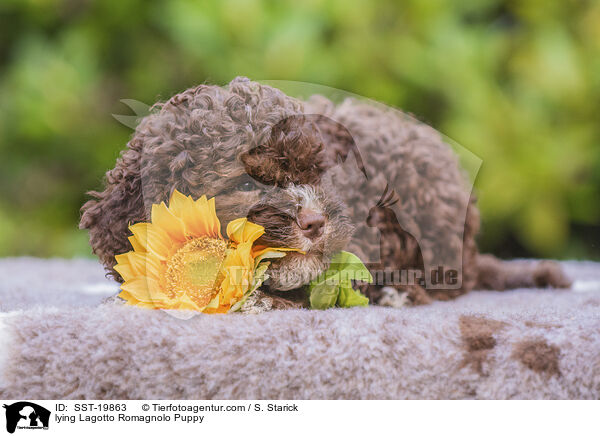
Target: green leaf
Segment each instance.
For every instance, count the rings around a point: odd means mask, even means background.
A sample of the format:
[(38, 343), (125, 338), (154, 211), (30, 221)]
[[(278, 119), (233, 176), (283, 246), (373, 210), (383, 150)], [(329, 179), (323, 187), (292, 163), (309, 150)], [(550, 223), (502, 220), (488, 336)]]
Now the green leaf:
[(368, 306), (369, 301), (367, 297), (362, 294), (357, 290), (353, 289), (350, 283), (346, 283), (348, 284), (344, 284), (340, 287), (340, 291), (337, 303), (338, 306), (343, 307)]
[(341, 307), (364, 306), (368, 305), (368, 299), (359, 292), (352, 289), (351, 280), (357, 280), (372, 283), (373, 279), (370, 273), (358, 257), (351, 253), (343, 251), (338, 253), (332, 258), (330, 266), (327, 270), (309, 284), (310, 298), (310, 305), (312, 309), (327, 309), (337, 305)]
[(341, 251), (332, 258), (329, 270), (333, 268), (337, 269), (342, 277), (340, 277), (340, 281), (344, 279), (362, 281), (372, 283), (373, 279), (369, 271), (358, 257), (350, 252)]
[(321, 310), (326, 309), (333, 307), (336, 303), (338, 299), (339, 291), (339, 287), (336, 285), (330, 285), (324, 282), (314, 285), (310, 285), (310, 305), (312, 309), (317, 309)]

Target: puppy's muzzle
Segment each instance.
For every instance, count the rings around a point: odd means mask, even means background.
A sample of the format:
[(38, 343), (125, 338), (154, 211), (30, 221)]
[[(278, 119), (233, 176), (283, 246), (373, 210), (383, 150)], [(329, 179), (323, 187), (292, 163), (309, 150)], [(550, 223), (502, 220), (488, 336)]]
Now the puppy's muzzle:
[(317, 239), (323, 235), (325, 226), (327, 220), (326, 216), (311, 209), (301, 209), (298, 214), (296, 222), (303, 236), (311, 240)]

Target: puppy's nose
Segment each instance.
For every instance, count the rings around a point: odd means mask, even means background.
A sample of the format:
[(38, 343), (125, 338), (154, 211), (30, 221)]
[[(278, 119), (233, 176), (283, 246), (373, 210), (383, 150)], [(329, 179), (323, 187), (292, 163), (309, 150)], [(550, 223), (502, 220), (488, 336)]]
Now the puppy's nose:
[(326, 222), (326, 217), (322, 214), (321, 214), (309, 209), (301, 210), (298, 215), (298, 225), (302, 232), (304, 236), (310, 239), (315, 239), (319, 237), (323, 234), (324, 226)]

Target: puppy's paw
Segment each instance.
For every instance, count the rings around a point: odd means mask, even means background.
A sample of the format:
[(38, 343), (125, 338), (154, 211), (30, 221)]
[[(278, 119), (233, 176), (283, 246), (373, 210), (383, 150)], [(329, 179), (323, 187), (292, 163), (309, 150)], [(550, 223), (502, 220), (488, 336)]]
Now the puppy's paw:
[(396, 308), (400, 308), (409, 304), (409, 301), (407, 292), (400, 292), (395, 288), (386, 286), (386, 287), (381, 288), (381, 296), (378, 302), (379, 305), (384, 306)]
[(101, 302), (101, 305), (123, 305), (127, 302), (126, 301), (118, 296), (118, 293), (114, 295), (109, 297), (104, 298)]
[(272, 310), (273, 308), (273, 299), (261, 291), (257, 290), (245, 301), (240, 310), (242, 313), (257, 314)]

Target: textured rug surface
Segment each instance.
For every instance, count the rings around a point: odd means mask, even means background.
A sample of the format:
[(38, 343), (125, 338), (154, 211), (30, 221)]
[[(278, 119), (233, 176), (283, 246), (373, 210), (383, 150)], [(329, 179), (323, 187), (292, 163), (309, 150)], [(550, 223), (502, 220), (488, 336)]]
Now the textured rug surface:
[(452, 302), (440, 302), (424, 307), (395, 309), (375, 307), (319, 311), (297, 310), (268, 312), (260, 314), (200, 315), (185, 321), (167, 313), (100, 303), (118, 290), (116, 284), (105, 279), (99, 264), (90, 260), (46, 260), (19, 258), (0, 260), (0, 397), (7, 399), (316, 399), (600, 399), (600, 264), (588, 262), (564, 262), (565, 268), (575, 282), (572, 290), (549, 290), (529, 289), (500, 292), (473, 292)]

